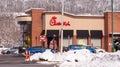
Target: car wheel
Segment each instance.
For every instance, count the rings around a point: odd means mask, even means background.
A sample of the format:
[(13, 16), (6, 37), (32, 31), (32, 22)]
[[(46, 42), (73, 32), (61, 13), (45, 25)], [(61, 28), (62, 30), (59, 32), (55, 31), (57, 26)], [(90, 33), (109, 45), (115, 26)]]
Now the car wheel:
[(96, 50), (97, 53), (105, 53), (105, 50), (101, 49)]
[(9, 52), (8, 50), (6, 54), (10, 54), (10, 50)]
[(26, 56), (26, 53), (20, 53), (24, 56)]
[(102, 49), (100, 52), (99, 50), (99, 53), (103, 53)]

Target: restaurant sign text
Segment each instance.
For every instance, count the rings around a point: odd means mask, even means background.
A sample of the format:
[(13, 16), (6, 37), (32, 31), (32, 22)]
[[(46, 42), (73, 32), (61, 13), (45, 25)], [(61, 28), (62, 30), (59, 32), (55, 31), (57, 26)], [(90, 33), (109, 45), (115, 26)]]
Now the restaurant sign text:
[[(53, 16), (50, 20), (50, 25), (53, 26), (58, 26), (62, 25), (62, 23), (60, 21), (56, 21), (57, 17), (55, 16)], [(63, 23), (63, 26), (70, 26), (70, 22), (68, 21), (64, 21)]]

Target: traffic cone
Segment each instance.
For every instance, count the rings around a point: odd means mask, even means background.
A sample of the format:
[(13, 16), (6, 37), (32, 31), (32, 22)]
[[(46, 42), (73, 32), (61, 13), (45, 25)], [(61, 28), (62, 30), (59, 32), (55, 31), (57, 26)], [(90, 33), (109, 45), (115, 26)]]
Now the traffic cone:
[(30, 53), (27, 49), (25, 53), (26, 53), (26, 56), (25, 61), (30, 61)]

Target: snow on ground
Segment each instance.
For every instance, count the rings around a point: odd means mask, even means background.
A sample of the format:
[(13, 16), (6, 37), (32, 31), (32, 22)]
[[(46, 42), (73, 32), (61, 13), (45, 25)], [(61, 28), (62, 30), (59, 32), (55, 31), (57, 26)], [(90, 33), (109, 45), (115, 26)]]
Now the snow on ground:
[(39, 61), (40, 58), (50, 61), (57, 62), (55, 61), (60, 62), (59, 67), (120, 67), (120, 51), (115, 52), (111, 53), (113, 52), (109, 53), (108, 52), (100, 53), (92, 53), (88, 50), (87, 49), (83, 49), (81, 50), (72, 50), (67, 52), (61, 53), (53, 53), (49, 50), (45, 51), (47, 52), (41, 53), (37, 53), (31, 56), (30, 59), (31, 61), (35, 60)]

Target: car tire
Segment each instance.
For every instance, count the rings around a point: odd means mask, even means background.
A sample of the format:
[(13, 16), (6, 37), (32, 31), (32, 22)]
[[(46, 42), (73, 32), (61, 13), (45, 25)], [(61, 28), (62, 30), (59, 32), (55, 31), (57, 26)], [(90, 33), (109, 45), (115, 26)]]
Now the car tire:
[(8, 50), (6, 54), (10, 54), (10, 50), (9, 52)]
[(22, 56), (26, 56), (26, 53), (25, 52), (20, 54), (24, 55)]
[(97, 52), (95, 53), (105, 53), (105, 50), (101, 49), (99, 49), (95, 51)]
[(98, 51), (102, 53), (104, 52), (102, 51)]

